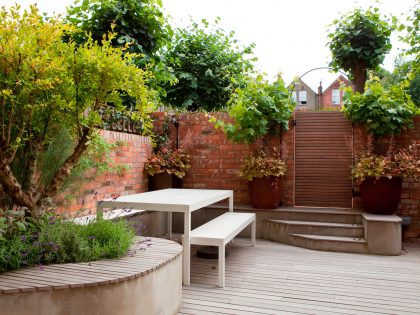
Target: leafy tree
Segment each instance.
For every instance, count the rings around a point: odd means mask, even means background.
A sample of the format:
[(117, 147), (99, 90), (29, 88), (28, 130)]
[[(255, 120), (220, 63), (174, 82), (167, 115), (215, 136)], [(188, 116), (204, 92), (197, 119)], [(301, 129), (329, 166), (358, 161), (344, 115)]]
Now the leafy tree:
[[(160, 51), (172, 37), (173, 32), (164, 15), (161, 9), (162, 5), (161, 0), (76, 0), (74, 5), (69, 8), (66, 20), (81, 30), (72, 36), (77, 43), (84, 43), (91, 36), (95, 42), (101, 43), (102, 39), (111, 31), (116, 34), (112, 41), (112, 46), (124, 48), (124, 50), (132, 53), (139, 54), (133, 59), (138, 67), (152, 71), (154, 74), (149, 80), (148, 84), (154, 89), (159, 91), (164, 94), (164, 92), (160, 87), (161, 82), (173, 82), (174, 78), (167, 66), (165, 61)], [(126, 105), (131, 99), (126, 98)]]
[(353, 93), (350, 87), (345, 91), (344, 111), (345, 115), (352, 121), (366, 125), (367, 129), (376, 137), (380, 136), (396, 134), (413, 125), (412, 119), (415, 112), (415, 107), (409, 95), (402, 89), (401, 85), (391, 85), (388, 89), (384, 89), (377, 77), (368, 81), (366, 85), (366, 89), (363, 94), (357, 92)]
[(93, 40), (101, 42), (104, 36), (112, 31), (117, 34), (112, 41), (113, 47), (124, 47), (129, 43), (128, 50), (133, 53), (138, 53), (150, 55), (157, 51), (170, 38), (171, 30), (161, 10), (161, 1), (157, 0), (77, 0), (68, 10), (67, 20), (79, 28), (80, 30), (75, 37), (77, 42), (85, 42), (88, 38), (90, 33)]
[(280, 75), (274, 83), (269, 83), (260, 75), (255, 78), (248, 78), (246, 86), (242, 88), (237, 88), (229, 100), (229, 116), (234, 119), (234, 123), (228, 123), (211, 118), (211, 121), (216, 122), (216, 128), (222, 128), (229, 138), (235, 142), (240, 143), (252, 143), (268, 134), (274, 133), (280, 129), (287, 130), (289, 121), (295, 105), (288, 90), (285, 85)]
[(377, 76), (381, 79), (381, 82), (385, 89), (389, 89), (392, 85), (399, 85), (410, 95), (413, 102), (417, 107), (420, 107), (420, 71), (415, 71), (415, 62), (412, 60), (408, 60), (399, 56), (394, 64), (394, 70), (390, 72), (382, 68), (376, 69), (378, 70), (372, 73)]
[[(99, 112), (109, 102), (114, 103), (117, 108), (122, 106), (120, 90), (136, 98), (136, 117), (144, 122), (145, 127), (149, 126), (146, 113), (152, 107), (148, 101), (151, 92), (144, 86), (149, 74), (133, 65), (134, 55), (127, 53), (122, 56), (121, 49), (111, 47), (111, 41), (116, 37), (111, 34), (108, 39), (104, 38), (100, 46), (89, 37), (84, 44), (76, 45), (73, 41), (65, 42), (61, 39), (74, 30), (68, 25), (64, 25), (58, 20), (53, 19), (43, 20), (35, 6), (21, 14), (19, 6), (14, 6), (8, 11), (3, 7), (0, 12), (0, 184), (4, 192), (15, 205), (27, 208), (26, 214), (35, 216), (39, 212), (48, 207), (52, 198), (58, 194), (66, 179), (94, 140), (97, 134), (96, 127), (100, 127), (103, 122)], [(39, 158), (56, 136), (63, 128), (71, 135), (74, 143), (67, 157), (56, 165), (56, 169), (49, 179), (41, 178)], [(23, 157), (26, 170), (23, 177), (13, 171), (13, 163)]]
[(243, 75), (251, 71), (253, 66), (248, 56), (252, 54), (253, 44), (246, 47), (239, 47), (233, 32), (227, 34), (220, 28), (213, 31), (209, 31), (209, 24), (203, 19), (203, 28), (194, 22), (190, 27), (177, 30), (173, 44), (169, 45), (166, 55), (168, 65), (173, 69), (178, 82), (172, 85), (168, 84), (165, 87), (167, 94), (162, 100), (175, 107), (194, 111), (200, 109), (209, 111), (221, 109), (225, 106), (231, 94), (243, 81)]
[(408, 17), (408, 25), (400, 24), (400, 30), (406, 29), (406, 35), (400, 38), (405, 42), (411, 47), (405, 51), (404, 55), (411, 59), (407, 63), (409, 66), (408, 72), (406, 77), (410, 82), (409, 86), (408, 91), (417, 107), (420, 107), (420, 47), (419, 43), (420, 37), (420, 2), (417, 2), (415, 6), (411, 9), (412, 15)]
[(335, 30), (328, 35), (329, 40), (327, 44), (332, 54), (332, 60), (329, 65), (337, 70), (342, 69), (350, 72), (356, 91), (363, 93), (367, 76), (367, 70), (374, 69), (383, 62), (385, 55), (391, 50), (390, 38), (391, 32), (395, 27), (396, 19), (389, 20), (380, 16), (378, 8), (370, 8), (365, 11), (359, 8), (351, 12), (344, 15), (339, 19), (334, 20), (332, 24)]

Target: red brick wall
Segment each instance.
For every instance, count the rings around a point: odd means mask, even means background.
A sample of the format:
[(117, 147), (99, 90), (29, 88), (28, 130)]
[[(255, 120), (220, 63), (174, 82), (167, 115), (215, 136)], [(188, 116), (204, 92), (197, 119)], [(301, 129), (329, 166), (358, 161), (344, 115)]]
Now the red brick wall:
[(117, 164), (125, 164), (128, 168), (122, 174), (112, 173), (105, 173), (98, 176), (92, 172), (88, 174), (86, 181), (75, 194), (75, 198), (68, 202), (58, 209), (58, 212), (64, 212), (71, 215), (81, 215), (95, 212), (96, 201), (109, 197), (114, 194), (127, 195), (147, 191), (147, 176), (143, 172), (145, 162), (151, 151), (150, 138), (137, 135), (104, 130), (100, 132), (104, 138), (110, 143), (120, 142), (122, 144), (117, 147), (115, 151), (110, 152), (109, 157)]
[[(420, 242), (420, 182), (416, 182), (412, 179), (404, 179), (403, 183), (402, 198), (397, 211), (397, 215), (410, 217), (412, 221), (411, 225), (404, 230), (404, 240), (410, 242)], [(411, 144), (414, 143), (420, 144), (420, 115), (414, 118), (414, 128), (402, 133), (399, 135), (394, 137), (394, 143), (396, 147), (406, 147)], [(380, 138), (378, 141), (378, 145), (383, 151), (387, 150), (391, 139), (389, 138)], [(355, 136), (355, 152), (362, 147), (361, 138), (357, 136)], [(360, 207), (360, 198), (356, 197), (354, 201), (355, 206)], [(355, 135), (361, 134), (361, 128), (356, 126), (355, 131)]]
[[(223, 132), (214, 129), (213, 124), (208, 122), (209, 118), (202, 113), (183, 114), (178, 117), (179, 127), (179, 141), (181, 145), (188, 132), (192, 132), (192, 140), (190, 151), (192, 158), (192, 166), (184, 180), (184, 188), (211, 188), (230, 189), (234, 190), (235, 203), (249, 203), (249, 199), (246, 181), (238, 176), (242, 159), (252, 152), (255, 147), (244, 145), (234, 144), (227, 140)], [(403, 186), (402, 201), (397, 214), (412, 217), (412, 225), (405, 231), (404, 236), (407, 241), (420, 241), (420, 184), (410, 180), (405, 180)], [(292, 207), (294, 203), (294, 135), (293, 129), (291, 125), (288, 132), (283, 132), (282, 155), (288, 166), (288, 173), (284, 180), (283, 205)], [(416, 117), (415, 123), (416, 127), (410, 131), (402, 134), (394, 139), (397, 144), (407, 145), (413, 141), (420, 142), (420, 117)], [(157, 126), (161, 126), (165, 113), (156, 113)], [(172, 140), (175, 141), (175, 128), (171, 125), (171, 131)], [(219, 113), (215, 117), (227, 119), (227, 115)], [(360, 201), (355, 197), (355, 205), (360, 207)], [(356, 141), (355, 146), (361, 145)], [(382, 142), (390, 141), (386, 139)]]
[[(183, 188), (190, 188), (234, 189), (234, 203), (249, 203), (249, 196), (248, 192), (247, 181), (239, 176), (239, 171), (241, 166), (242, 160), (255, 150), (255, 146), (242, 144), (235, 144), (228, 140), (223, 132), (215, 129), (213, 123), (209, 123), (209, 117), (202, 113), (196, 113), (192, 114), (182, 114), (177, 117), (179, 124), (179, 133), (178, 137), (180, 146), (189, 132), (191, 135), (191, 144), (189, 149), (192, 159), (191, 168), (187, 173), (183, 181)], [(285, 179), (285, 185), (284, 204), (289, 205), (293, 205), (293, 189), (289, 182), (293, 183), (293, 155), (290, 156), (289, 152), (293, 152), (293, 141), (288, 141), (288, 144), (283, 143), (282, 148), (282, 158), (287, 160), (287, 164), (291, 167), (289, 172)], [(164, 119), (164, 113), (155, 113), (157, 131), (160, 128)], [(173, 143), (175, 143), (175, 136), (176, 130), (172, 123), (170, 131)], [(227, 114), (221, 113), (212, 114), (219, 119), (228, 119)], [(283, 137), (290, 138), (290, 136), (287, 132)], [(277, 137), (274, 141), (279, 144), (280, 140)]]

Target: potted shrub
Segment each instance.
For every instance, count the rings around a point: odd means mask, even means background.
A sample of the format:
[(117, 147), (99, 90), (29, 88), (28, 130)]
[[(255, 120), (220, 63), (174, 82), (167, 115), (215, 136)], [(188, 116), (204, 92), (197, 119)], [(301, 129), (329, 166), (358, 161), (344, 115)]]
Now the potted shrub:
[(353, 178), (360, 184), (360, 193), (364, 210), (370, 213), (379, 214), (393, 214), (400, 203), (403, 178), (415, 178), (416, 180), (420, 178), (420, 144), (413, 144), (407, 149), (400, 149), (395, 155), (390, 152), (386, 155), (378, 155), (371, 153), (362, 154), (357, 160), (353, 168), (352, 173)]
[(250, 200), (254, 208), (267, 209), (277, 208), (280, 203), (283, 190), (283, 187), (281, 179), (286, 173), (286, 165), (284, 161), (280, 159), (279, 153), (276, 149), (273, 155), (269, 155), (261, 149), (258, 153), (250, 156), (245, 159), (240, 171), (240, 175), (248, 180), (248, 184), (250, 193)]
[(289, 120), (293, 112), (294, 103), (280, 75), (274, 83), (268, 83), (261, 75), (254, 78), (249, 78), (245, 86), (237, 89), (228, 102), (229, 108), (229, 116), (233, 122), (216, 121), (213, 117), (212, 119), (216, 124), (216, 128), (222, 128), (230, 140), (239, 143), (251, 144), (261, 141), (262, 148), (244, 160), (240, 174), (249, 181), (250, 201), (255, 208), (275, 208), (279, 207), (282, 190), (282, 177), (286, 172), (286, 164), (281, 159), (280, 150), (271, 148), (266, 137), (270, 135), (279, 135), (282, 129), (288, 129)]
[(364, 94), (353, 93), (349, 87), (345, 93), (344, 114), (354, 122), (359, 123), (366, 127), (372, 139), (369, 151), (360, 154), (353, 166), (352, 175), (356, 182), (360, 184), (360, 194), (364, 210), (371, 213), (382, 214), (390, 214), (394, 213), (400, 202), (402, 186), (402, 178), (407, 177), (419, 177), (419, 162), (418, 145), (411, 146), (406, 150), (400, 150), (395, 153), (391, 145), (386, 155), (380, 154), (377, 139), (383, 136), (390, 136), (392, 141), (393, 136), (408, 128), (412, 125), (412, 119), (416, 111), (409, 95), (405, 93), (403, 86), (391, 86), (388, 90), (384, 89), (377, 78), (372, 78), (367, 84)]
[(190, 157), (182, 148), (175, 149), (168, 143), (160, 147), (148, 158), (144, 168), (149, 176), (149, 190), (155, 190), (167, 188), (182, 188), (182, 178), (186, 175), (186, 171), (191, 167), (190, 162)]

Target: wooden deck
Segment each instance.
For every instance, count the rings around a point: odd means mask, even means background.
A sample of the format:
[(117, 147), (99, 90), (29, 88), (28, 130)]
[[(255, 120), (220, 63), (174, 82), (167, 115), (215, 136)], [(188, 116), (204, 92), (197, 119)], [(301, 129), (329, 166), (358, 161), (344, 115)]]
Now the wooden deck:
[(239, 239), (229, 249), (230, 254), (226, 260), (226, 288), (217, 288), (217, 261), (196, 258), (192, 259), (191, 286), (183, 286), (183, 303), (179, 314), (358, 314), (420, 314), (420, 246), (407, 246), (402, 256), (382, 256), (314, 251), (258, 239), (256, 248), (249, 246), (249, 240)]

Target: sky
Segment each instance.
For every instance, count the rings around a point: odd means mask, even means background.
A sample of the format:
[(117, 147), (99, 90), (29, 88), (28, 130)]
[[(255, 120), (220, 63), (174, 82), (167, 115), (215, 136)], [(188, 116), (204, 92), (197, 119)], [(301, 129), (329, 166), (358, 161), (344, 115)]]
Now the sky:
[[(327, 41), (328, 25), (342, 14), (351, 10), (358, 6), (366, 8), (372, 5), (380, 8), (380, 12), (384, 14), (393, 14), (403, 21), (407, 18), (401, 15), (408, 13), (418, 0), (381, 0), (380, 2), (371, 0), (237, 0), (162, 0), (164, 11), (171, 16), (170, 21), (173, 26), (184, 27), (190, 24), (191, 18), (195, 21), (199, 21), (203, 18), (213, 22), (216, 17), (220, 17), (219, 27), (223, 28), (226, 32), (235, 31), (235, 36), (243, 45), (256, 44), (254, 54), (259, 59), (256, 63), (258, 71), (266, 73), (269, 79), (274, 78), (279, 72), (287, 83), (291, 82), (295, 77), (299, 77), (311, 69), (328, 66), (331, 56), (329, 50), (326, 46)], [(41, 12), (54, 13), (64, 13), (67, 6), (72, 4), (73, 0), (0, 0), (0, 5), (8, 6), (16, 2), (25, 7), (32, 3), (36, 2)], [(301, 78), (315, 90), (321, 80), (324, 89), (333, 81), (337, 74), (332, 74), (325, 70), (317, 70), (305, 75)], [(393, 47), (390, 54), (386, 57), (383, 66), (391, 72), (393, 64), (395, 58), (404, 46), (398, 40), (398, 36), (394, 35), (391, 39)]]

